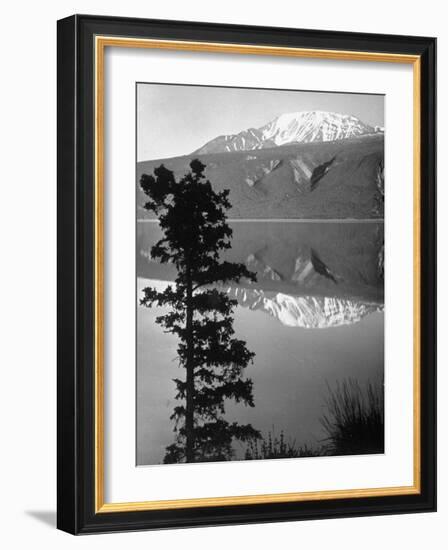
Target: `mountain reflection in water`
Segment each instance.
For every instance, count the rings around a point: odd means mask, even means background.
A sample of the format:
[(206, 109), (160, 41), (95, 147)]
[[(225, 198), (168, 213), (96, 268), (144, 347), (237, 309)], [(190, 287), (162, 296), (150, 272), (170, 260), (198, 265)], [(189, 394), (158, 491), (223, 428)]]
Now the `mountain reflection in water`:
[[(223, 259), (245, 263), (250, 270), (257, 272), (257, 282), (235, 285), (225, 289), (243, 306), (264, 311), (286, 325), (313, 328), (323, 328), (356, 322), (366, 315), (382, 309), (384, 297), (383, 272), (384, 231), (382, 223), (234, 222), (231, 226), (233, 230), (232, 248), (223, 255)], [(159, 264), (151, 260), (150, 249), (161, 236), (157, 223), (139, 223), (137, 230), (137, 276), (143, 278), (172, 281), (177, 274), (174, 265)]]
[[(255, 353), (254, 364), (247, 368), (247, 374), (254, 382), (255, 408), (250, 408), (228, 402), (227, 419), (252, 424), (263, 432), (284, 430), (285, 434), (300, 444), (317, 444), (325, 437), (318, 419), (323, 415), (327, 385), (352, 377), (362, 382), (381, 379), (383, 375), (384, 331), (384, 286), (383, 277), (384, 255), (384, 227), (382, 223), (230, 222), (233, 231), (232, 248), (223, 255), (223, 259), (244, 263), (257, 274), (257, 282), (229, 286), (224, 289), (239, 302), (234, 311), (236, 336), (245, 340), (249, 349)], [(177, 340), (154, 323), (155, 317), (164, 313), (163, 308), (137, 308), (137, 464), (160, 464), (173, 435), (170, 414), (175, 403), (172, 379), (180, 375), (176, 360)], [(176, 277), (175, 266), (155, 263), (150, 257), (150, 249), (162, 235), (156, 222), (137, 222), (137, 304), (144, 286), (165, 286)], [(243, 458), (244, 449), (236, 449), (236, 458)]]

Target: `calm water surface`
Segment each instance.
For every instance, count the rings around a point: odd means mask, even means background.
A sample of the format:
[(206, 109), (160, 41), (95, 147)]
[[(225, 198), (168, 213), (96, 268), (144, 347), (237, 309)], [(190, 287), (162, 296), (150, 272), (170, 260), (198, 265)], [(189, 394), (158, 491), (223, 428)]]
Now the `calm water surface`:
[[(231, 250), (226, 253), (227, 259), (244, 263), (257, 274), (257, 283), (224, 288), (240, 302), (235, 309), (234, 322), (236, 337), (245, 339), (248, 349), (256, 353), (253, 364), (246, 369), (246, 373), (254, 382), (255, 408), (250, 408), (227, 402), (227, 419), (251, 424), (265, 434), (284, 432), (287, 439), (302, 445), (318, 446), (324, 437), (319, 418), (324, 414), (328, 387), (351, 377), (361, 384), (382, 380), (384, 364), (383, 255), (383, 223), (369, 223), (240, 222), (231, 224), (234, 232)], [(153, 321), (164, 309), (137, 307), (137, 463), (141, 465), (162, 463), (166, 446), (173, 442), (173, 426), (169, 418), (176, 403), (173, 378), (183, 376), (183, 370), (177, 366), (176, 355), (177, 339), (164, 331)], [(150, 247), (162, 236), (156, 223), (137, 223), (137, 302), (144, 287), (151, 286), (162, 289), (177, 276), (173, 267), (154, 263), (149, 256)], [(243, 458), (244, 447), (235, 448), (237, 458)]]

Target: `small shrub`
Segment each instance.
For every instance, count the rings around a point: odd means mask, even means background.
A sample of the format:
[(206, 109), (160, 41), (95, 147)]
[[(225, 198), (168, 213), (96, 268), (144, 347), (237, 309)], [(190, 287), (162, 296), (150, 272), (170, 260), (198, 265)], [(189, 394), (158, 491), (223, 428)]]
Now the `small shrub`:
[(258, 439), (252, 439), (248, 444), (245, 455), (246, 460), (274, 459), (285, 458), (293, 458), (319, 456), (323, 453), (317, 451), (311, 448), (306, 445), (298, 447), (294, 441), (286, 440), (283, 430), (278, 437), (273, 432), (269, 432), (267, 436), (263, 436)]

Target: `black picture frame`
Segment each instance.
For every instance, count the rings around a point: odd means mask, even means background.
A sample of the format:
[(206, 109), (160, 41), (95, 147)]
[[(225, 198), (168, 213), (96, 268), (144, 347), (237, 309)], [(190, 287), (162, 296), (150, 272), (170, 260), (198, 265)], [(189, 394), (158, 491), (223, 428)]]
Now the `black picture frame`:
[[(58, 21), (58, 169), (58, 387), (57, 414), (58, 420), (57, 527), (72, 534), (251, 523), (424, 512), (436, 511), (436, 152), (436, 38), (262, 27), (78, 15)], [(95, 195), (94, 38), (98, 35), (283, 47), (397, 54), (419, 56), (421, 75), (420, 98), (420, 156), (421, 282), (420, 346), (421, 428), (421, 481), (419, 494), (378, 496), (306, 501), (200, 507), (181, 509), (119, 511), (97, 513), (95, 509), (95, 380), (94, 373), (95, 245)]]

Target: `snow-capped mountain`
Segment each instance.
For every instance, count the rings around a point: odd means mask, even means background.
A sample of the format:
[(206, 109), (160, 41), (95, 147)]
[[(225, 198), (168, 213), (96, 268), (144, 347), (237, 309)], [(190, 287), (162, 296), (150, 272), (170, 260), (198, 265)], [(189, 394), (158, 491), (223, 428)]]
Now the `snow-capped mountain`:
[(355, 116), (323, 111), (301, 111), (281, 115), (270, 122), (259, 128), (250, 128), (237, 134), (220, 136), (210, 141), (192, 154), (206, 154), (261, 149), (295, 143), (325, 142), (357, 137), (379, 133), (383, 133), (383, 128), (377, 126), (373, 127), (363, 122)]
[(268, 291), (238, 287), (228, 287), (227, 292), (232, 298), (236, 299), (241, 306), (265, 312), (286, 326), (314, 329), (334, 327), (356, 323), (370, 313), (383, 310), (383, 306), (334, 297), (293, 296), (279, 292)]

